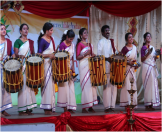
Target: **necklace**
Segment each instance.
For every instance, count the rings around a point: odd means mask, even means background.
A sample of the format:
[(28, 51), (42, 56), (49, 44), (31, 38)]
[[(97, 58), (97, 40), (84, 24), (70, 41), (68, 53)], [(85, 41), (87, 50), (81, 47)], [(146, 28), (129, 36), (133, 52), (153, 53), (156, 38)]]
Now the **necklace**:
[(28, 40), (28, 39), (21, 38), (24, 42)]
[(65, 45), (69, 47), (71, 44), (72, 43), (69, 44), (68, 45), (66, 41), (64, 41)]
[(87, 42), (81, 41), (85, 46), (88, 46)]
[(87, 42), (83, 41), (81, 41), (82, 43), (87, 44)]
[(47, 38), (46, 36), (46, 39), (51, 40), (51, 38)]
[(6, 41), (6, 39), (2, 40), (1, 38), (0, 43), (1, 44)]

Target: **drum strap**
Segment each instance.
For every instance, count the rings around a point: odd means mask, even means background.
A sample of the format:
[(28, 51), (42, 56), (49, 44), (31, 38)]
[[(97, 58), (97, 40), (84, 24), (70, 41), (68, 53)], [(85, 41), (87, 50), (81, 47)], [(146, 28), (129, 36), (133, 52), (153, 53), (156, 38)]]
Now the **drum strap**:
[(6, 38), (7, 42), (7, 55), (10, 56), (11, 55), (11, 51), (12, 43), (9, 39)]
[(52, 42), (54, 51), (55, 51), (55, 43), (53, 38), (51, 37)]
[(90, 42), (89, 44), (91, 51), (91, 57), (92, 55), (92, 46)]
[(29, 42), (30, 53), (33, 54), (34, 48), (33, 49), (34, 45), (34, 41), (29, 39), (28, 38)]
[(115, 50), (116, 52), (114, 44), (114, 39), (110, 39), (111, 43), (111, 45), (113, 49), (114, 54), (115, 54)]

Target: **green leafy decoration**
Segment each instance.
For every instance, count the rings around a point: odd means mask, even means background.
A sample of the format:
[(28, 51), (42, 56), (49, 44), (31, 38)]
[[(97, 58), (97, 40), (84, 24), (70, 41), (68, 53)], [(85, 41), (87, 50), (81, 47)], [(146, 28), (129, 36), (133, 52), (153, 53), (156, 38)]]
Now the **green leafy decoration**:
[(6, 33), (11, 32), (11, 30), (6, 30)]
[[(5, 15), (4, 14), (1, 18), (1, 24), (4, 24), (6, 28), (6, 29), (10, 26), (9, 25), (5, 25), (6, 21), (7, 20), (4, 20)], [(11, 32), (11, 30), (6, 30), (7, 34), (9, 32)]]

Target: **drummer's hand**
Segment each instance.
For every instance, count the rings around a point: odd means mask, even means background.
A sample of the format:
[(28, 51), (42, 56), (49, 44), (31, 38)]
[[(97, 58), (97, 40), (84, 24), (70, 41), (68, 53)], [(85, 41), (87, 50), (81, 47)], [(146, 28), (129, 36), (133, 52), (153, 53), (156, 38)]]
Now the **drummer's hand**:
[(93, 53), (92, 52), (92, 57), (95, 57), (97, 55)]
[(37, 55), (41, 55), (42, 57), (42, 54), (40, 53), (36, 53)]
[(111, 57), (107, 57), (109, 58), (105, 58), (105, 61), (108, 61), (109, 63), (113, 62), (111, 61)]
[(53, 60), (54, 58), (55, 60), (55, 58), (54, 54), (50, 54), (49, 57), (49, 58)]
[(23, 61), (25, 57), (24, 55), (20, 55), (19, 58), (21, 58)]
[(134, 64), (134, 62), (133, 61), (129, 61), (127, 64), (131, 66), (135, 65)]
[(91, 54), (91, 50), (88, 50), (85, 54), (85, 56), (90, 55)]

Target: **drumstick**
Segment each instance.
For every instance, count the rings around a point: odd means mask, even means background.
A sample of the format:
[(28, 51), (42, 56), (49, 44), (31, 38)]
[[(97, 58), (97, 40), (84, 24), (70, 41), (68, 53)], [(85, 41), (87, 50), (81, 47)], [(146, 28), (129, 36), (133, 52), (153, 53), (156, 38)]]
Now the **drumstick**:
[(115, 46), (116, 49), (119, 54), (119, 51), (117, 47)]
[(56, 51), (56, 53), (58, 49), (60, 45), (60, 43), (57, 47)]

